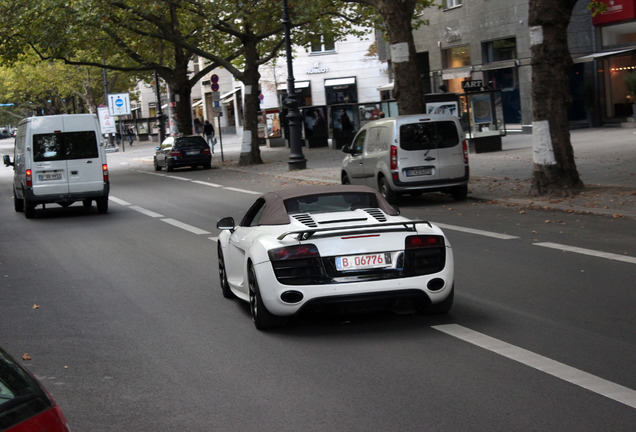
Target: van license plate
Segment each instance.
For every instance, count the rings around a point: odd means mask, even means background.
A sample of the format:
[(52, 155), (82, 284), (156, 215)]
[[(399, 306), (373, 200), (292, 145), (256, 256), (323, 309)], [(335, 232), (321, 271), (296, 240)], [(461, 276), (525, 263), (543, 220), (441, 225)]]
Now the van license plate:
[(432, 175), (433, 173), (433, 168), (429, 167), (424, 167), (420, 168), (417, 168), (404, 170), (407, 177), (422, 176)]
[(380, 268), (389, 267), (391, 264), (391, 258), (389, 253), (377, 253), (375, 254), (369, 254), (359, 255), (340, 257), (336, 257), (336, 268), (338, 271), (367, 269), (374, 268)]
[(38, 180), (41, 181), (48, 181), (61, 180), (62, 178), (62, 173), (57, 172), (59, 173), (43, 173), (38, 175)]

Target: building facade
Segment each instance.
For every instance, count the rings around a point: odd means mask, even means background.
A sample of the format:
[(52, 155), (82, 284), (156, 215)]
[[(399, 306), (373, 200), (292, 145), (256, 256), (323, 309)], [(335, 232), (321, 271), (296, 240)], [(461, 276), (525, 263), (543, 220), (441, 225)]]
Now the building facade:
[[(420, 70), (423, 76), (428, 77), (429, 87), (433, 93), (444, 91), (461, 94), (463, 80), (482, 80), (488, 88), (501, 90), (505, 123), (511, 127), (529, 127), (532, 122), (530, 33), (528, 24), (529, 0), (444, 0), (442, 9), (430, 8), (425, 12), (430, 24), (419, 28), (414, 33), (416, 50), (422, 59), (417, 64), (428, 66), (428, 70)], [(575, 65), (571, 77), (571, 88), (574, 101), (570, 116), (572, 122), (589, 122), (591, 115), (604, 122), (620, 121), (631, 112), (626, 100), (626, 91), (623, 76), (636, 66), (636, 0), (604, 0), (608, 5), (608, 11), (593, 18), (587, 7), (589, 0), (580, 0), (575, 7), (568, 31), (569, 49)]]

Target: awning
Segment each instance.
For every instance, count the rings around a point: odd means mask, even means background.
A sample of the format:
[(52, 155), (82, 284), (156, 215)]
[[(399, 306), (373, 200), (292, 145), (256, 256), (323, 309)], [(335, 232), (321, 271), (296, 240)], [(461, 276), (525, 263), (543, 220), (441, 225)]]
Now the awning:
[(378, 87), (377, 88), (378, 91), (390, 91), (394, 89), (394, 82), (392, 82)]
[(203, 99), (202, 99), (198, 100), (199, 101), (193, 103), (192, 106), (193, 108), (199, 106), (203, 104)]
[(618, 50), (613, 51), (599, 52), (587, 55), (573, 59), (574, 63), (579, 63), (590, 62), (596, 59), (616, 55), (633, 51), (636, 51), (636, 48), (630, 48), (626, 49)]
[(226, 103), (230, 101), (237, 92), (241, 90), (241, 88), (240, 87), (236, 87), (235, 89), (223, 95), (221, 95), (220, 100), (221, 103)]
[(448, 69), (442, 71), (442, 80), (448, 80), (466, 78), (470, 77), (472, 71), (470, 67), (463, 67), (465, 68)]
[[(294, 84), (294, 88), (297, 89), (309, 88), (312, 82), (308, 81), (295, 81)], [(287, 83), (279, 83), (277, 87), (277, 90), (286, 90), (287, 88)]]
[(324, 84), (325, 87), (334, 86), (338, 86), (355, 84), (356, 82), (356, 78), (354, 77), (351, 77), (347, 78), (325, 79)]

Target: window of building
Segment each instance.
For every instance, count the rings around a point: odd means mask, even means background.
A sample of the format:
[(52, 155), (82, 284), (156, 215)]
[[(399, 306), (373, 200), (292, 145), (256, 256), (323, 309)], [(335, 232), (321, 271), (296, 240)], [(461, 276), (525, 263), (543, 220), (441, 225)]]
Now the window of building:
[(470, 48), (467, 44), (466, 46), (464, 46), (449, 48), (443, 50), (443, 68), (455, 68), (459, 67), (470, 66), (471, 64)]
[(314, 39), (311, 42), (311, 53), (320, 53), (331, 52), (335, 51), (335, 43), (333, 35), (325, 34), (320, 35), (316, 35)]
[(462, 5), (463, 0), (446, 0), (446, 8), (452, 8), (457, 7)]
[(513, 36), (512, 38), (501, 39), (482, 43), (482, 57), (483, 63), (491, 63), (501, 61), (517, 59), (516, 40)]

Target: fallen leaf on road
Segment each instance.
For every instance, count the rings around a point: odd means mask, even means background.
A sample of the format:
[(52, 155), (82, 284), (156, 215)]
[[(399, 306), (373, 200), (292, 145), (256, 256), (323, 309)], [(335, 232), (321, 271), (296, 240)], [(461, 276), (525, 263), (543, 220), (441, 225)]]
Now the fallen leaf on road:
[(39, 309), (40, 307), (39, 305), (35, 304), (31, 307), (34, 309)]
[(32, 359), (30, 355), (28, 353), (24, 353), (22, 357), (23, 360), (27, 361)]

